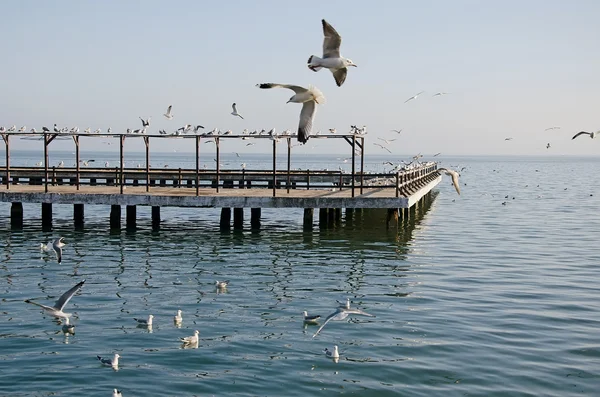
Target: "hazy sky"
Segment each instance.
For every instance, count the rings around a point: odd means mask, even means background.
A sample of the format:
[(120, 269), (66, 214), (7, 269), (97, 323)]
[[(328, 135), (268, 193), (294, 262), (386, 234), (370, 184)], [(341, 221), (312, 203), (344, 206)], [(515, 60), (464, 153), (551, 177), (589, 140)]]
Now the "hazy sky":
[[(296, 129), (301, 105), (287, 103), (291, 90), (260, 90), (254, 86), (262, 81), (318, 86), (328, 101), (318, 108), (314, 129), (326, 132), (329, 127), (345, 133), (351, 124), (368, 125), (368, 153), (385, 153), (373, 144), (377, 137), (399, 138), (388, 146), (396, 154), (434, 153), (455, 154), (600, 154), (600, 142), (583, 137), (570, 141), (575, 131), (600, 129), (600, 100), (599, 1), (530, 0), (508, 1), (332, 1), (310, 2), (272, 1), (39, 1), (3, 1), (0, 76), (0, 125), (32, 128), (53, 125), (119, 131), (142, 126), (137, 116), (152, 117), (151, 131), (164, 128), (171, 131), (188, 123), (238, 132), (244, 129)], [(329, 70), (314, 73), (305, 66), (310, 54), (321, 55), (323, 17), (343, 36), (342, 54), (355, 62), (343, 87), (337, 87)], [(348, 151), (340, 140), (310, 140), (302, 150), (323, 153)], [(190, 141), (160, 140), (160, 151), (189, 150)], [(232, 150), (269, 152), (268, 142), (246, 148), (242, 142), (228, 143)], [(41, 142), (14, 141), (12, 148), (41, 148)], [(236, 102), (245, 121), (230, 115), (232, 102)], [(175, 117), (171, 122), (161, 116), (172, 103)], [(53, 148), (71, 148), (73, 143), (55, 142)], [(406, 99), (420, 91), (426, 91), (416, 100), (404, 103)], [(133, 149), (143, 148), (140, 140), (127, 144)], [(452, 93), (441, 97), (431, 96), (440, 91)], [(389, 130), (404, 128), (400, 137)], [(543, 131), (557, 125), (562, 129)]]

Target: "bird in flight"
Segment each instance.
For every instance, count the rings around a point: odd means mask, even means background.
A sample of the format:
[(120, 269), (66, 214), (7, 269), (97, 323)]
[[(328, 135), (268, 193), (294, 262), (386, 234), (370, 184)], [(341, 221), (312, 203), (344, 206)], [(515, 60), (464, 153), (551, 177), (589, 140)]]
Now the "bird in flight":
[(29, 299), (24, 301), (27, 303), (33, 304), (40, 307), (53, 316), (56, 317), (66, 318), (71, 316), (71, 313), (64, 313), (63, 310), (66, 305), (76, 292), (82, 287), (86, 280), (83, 280), (67, 291), (59, 297), (59, 298), (52, 307), (48, 306), (29, 300)]
[(171, 120), (173, 118), (172, 109), (172, 105), (169, 105), (167, 109), (167, 111), (164, 115), (165, 118), (169, 120)]
[(140, 119), (142, 123), (143, 127), (149, 127), (150, 123), (150, 121), (151, 117), (150, 117), (146, 120), (144, 120), (144, 119), (140, 117)]
[(378, 146), (383, 149), (387, 151), (391, 154), (392, 153), (388, 148), (383, 145), (377, 143), (373, 143), (374, 145)]
[(321, 58), (315, 55), (311, 55), (308, 60), (308, 68), (316, 72), (323, 68), (329, 69), (332, 73), (338, 87), (341, 87), (345, 80), (347, 75), (347, 67), (351, 66), (356, 67), (358, 66), (351, 60), (340, 55), (341, 37), (335, 29), (327, 22), (323, 18), (322, 23), (324, 36), (323, 47), (323, 57)]
[(403, 129), (397, 130), (394, 129), (390, 131), (395, 132), (398, 134), (402, 134), (400, 133), (404, 130)]
[(438, 172), (443, 172), (447, 175), (451, 176), (452, 178), (452, 182), (456, 191), (460, 196), (460, 190), (458, 178), (459, 178), (459, 173), (453, 170), (444, 168), (438, 168)]
[(317, 336), (326, 325), (331, 321), (340, 321), (345, 319), (351, 315), (361, 315), (371, 317), (375, 317), (374, 315), (370, 314), (359, 309), (354, 309), (342, 306), (340, 306), (332, 313), (327, 317), (325, 321), (313, 336), (313, 338)]
[(232, 106), (232, 110), (233, 110), (231, 114), (234, 116), (240, 117), (241, 119), (245, 119), (240, 115), (242, 114), (239, 114), (237, 110), (236, 103), (233, 103)]
[(552, 127), (550, 127), (545, 129), (545, 131), (553, 130), (555, 129), (559, 129), (562, 127), (556, 126)]
[(303, 104), (300, 116), (297, 139), (301, 143), (306, 143), (310, 135), (316, 112), (316, 104), (322, 104), (325, 102), (325, 98), (319, 89), (310, 85), (306, 88), (294, 85), (267, 83), (257, 84), (257, 86), (262, 89), (279, 88), (288, 88), (296, 93), (287, 102), (299, 103)]
[(572, 140), (580, 136), (585, 134), (589, 135), (592, 140), (600, 135), (600, 130), (598, 131), (591, 132), (581, 131), (579, 132), (572, 137)]
[(422, 91), (413, 96), (407, 99), (404, 103), (406, 103), (417, 98), (420, 95), (424, 93), (424, 91)]
[(440, 96), (450, 94), (447, 92), (439, 92), (435, 94), (434, 93), (433, 97), (438, 96)]

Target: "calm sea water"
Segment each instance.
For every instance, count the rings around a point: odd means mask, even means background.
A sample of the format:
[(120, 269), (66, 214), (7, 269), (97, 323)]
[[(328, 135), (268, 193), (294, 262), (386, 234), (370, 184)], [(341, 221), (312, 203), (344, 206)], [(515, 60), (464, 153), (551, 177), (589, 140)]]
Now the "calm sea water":
[[(138, 231), (109, 232), (107, 206), (86, 206), (84, 231), (73, 230), (71, 206), (55, 206), (53, 230), (41, 232), (40, 205), (25, 204), (25, 225), (22, 231), (10, 231), (9, 204), (0, 203), (0, 291), (0, 396), (110, 396), (114, 387), (123, 390), (123, 396), (263, 395), (267, 396), (346, 395), (374, 396), (533, 395), (596, 395), (600, 389), (600, 299), (598, 238), (600, 234), (600, 160), (591, 158), (441, 158), (444, 166), (462, 168), (462, 196), (457, 196), (447, 176), (439, 186), (432, 204), (397, 230), (385, 230), (383, 215), (365, 211), (331, 229), (319, 228), (317, 216), (313, 230), (302, 231), (302, 210), (264, 210), (261, 231), (250, 231), (248, 219), (244, 231), (219, 232), (218, 209), (163, 208), (161, 230), (151, 231), (150, 208), (138, 208)], [(23, 300), (31, 299), (48, 304), (81, 279), (88, 281), (68, 305), (77, 328), (75, 336), (62, 336), (59, 323)], [(376, 318), (358, 317), (328, 324), (314, 339), (315, 326), (303, 327), (302, 311), (327, 316), (345, 297)], [(60, 235), (68, 240), (62, 265), (52, 255), (39, 252), (39, 244)], [(110, 356), (116, 352), (122, 356), (119, 371), (100, 365), (95, 355)], [(339, 165), (338, 156), (315, 156), (306, 163), (336, 169)], [(182, 349), (178, 339), (192, 334), (200, 329), (199, 349)], [(143, 317), (155, 315), (152, 332), (136, 326), (133, 317)], [(322, 350), (338, 344), (341, 358), (338, 364), (325, 357)], [(214, 280), (230, 279), (228, 291), (218, 294)], [(181, 328), (174, 327), (171, 317), (181, 308), (184, 319)], [(25, 154), (12, 160), (33, 163), (39, 160)], [(381, 159), (374, 157), (367, 166), (379, 171)], [(165, 155), (164, 162), (177, 162), (177, 158)]]

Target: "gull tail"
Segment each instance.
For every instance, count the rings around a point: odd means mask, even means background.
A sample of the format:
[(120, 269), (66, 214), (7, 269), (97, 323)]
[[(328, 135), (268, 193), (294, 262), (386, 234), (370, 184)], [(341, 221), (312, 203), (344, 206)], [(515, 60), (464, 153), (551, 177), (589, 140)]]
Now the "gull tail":
[(321, 67), (319, 63), (320, 58), (314, 55), (311, 55), (308, 60), (307, 62), (308, 64), (308, 68), (315, 72), (316, 72), (323, 68)]
[(311, 85), (308, 85), (308, 90), (312, 95), (314, 99), (314, 101), (318, 104), (324, 104), (326, 100), (323, 94), (318, 88)]

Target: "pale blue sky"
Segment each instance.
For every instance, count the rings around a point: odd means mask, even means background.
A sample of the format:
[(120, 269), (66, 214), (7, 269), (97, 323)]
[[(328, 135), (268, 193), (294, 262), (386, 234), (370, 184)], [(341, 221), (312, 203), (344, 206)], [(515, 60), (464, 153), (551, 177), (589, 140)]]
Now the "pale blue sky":
[[(263, 82), (313, 84), (322, 90), (328, 102), (318, 109), (314, 129), (348, 131), (350, 124), (368, 125), (370, 143), (377, 137), (400, 138), (389, 146), (398, 155), (421, 153), (468, 154), (599, 154), (600, 144), (585, 137), (569, 140), (576, 131), (600, 129), (597, 93), (600, 86), (599, 1), (335, 1), (310, 2), (270, 1), (41, 1), (19, 0), (2, 4), (0, 124), (33, 127), (59, 125), (121, 130), (140, 127), (138, 116), (152, 116), (152, 130), (173, 130), (187, 123), (233, 130), (271, 128), (296, 130), (301, 105), (285, 103), (292, 93), (286, 90), (260, 90), (254, 85)], [(305, 65), (310, 54), (320, 54), (322, 42), (321, 17), (331, 23), (343, 37), (342, 52), (359, 66), (350, 70), (345, 84), (339, 89), (327, 69), (314, 74)], [(337, 141), (312, 140), (301, 150), (322, 153), (348, 151)], [(269, 151), (267, 142), (246, 149), (245, 142), (230, 143), (232, 151)], [(188, 143), (160, 141), (162, 151), (185, 150)], [(17, 141), (13, 148), (39, 148), (39, 142)], [(168, 122), (161, 116), (171, 103), (176, 118)], [(244, 120), (230, 116), (232, 102), (236, 102)], [(404, 100), (422, 90), (426, 93), (405, 105)], [(367, 153), (382, 153), (381, 149), (369, 143)], [(69, 148), (72, 143), (56, 142), (56, 148)], [(431, 97), (440, 90), (452, 93), (441, 97)], [(404, 128), (399, 137), (389, 130)], [(543, 131), (550, 126), (561, 126), (560, 130)], [(142, 148), (141, 142), (131, 148)]]

